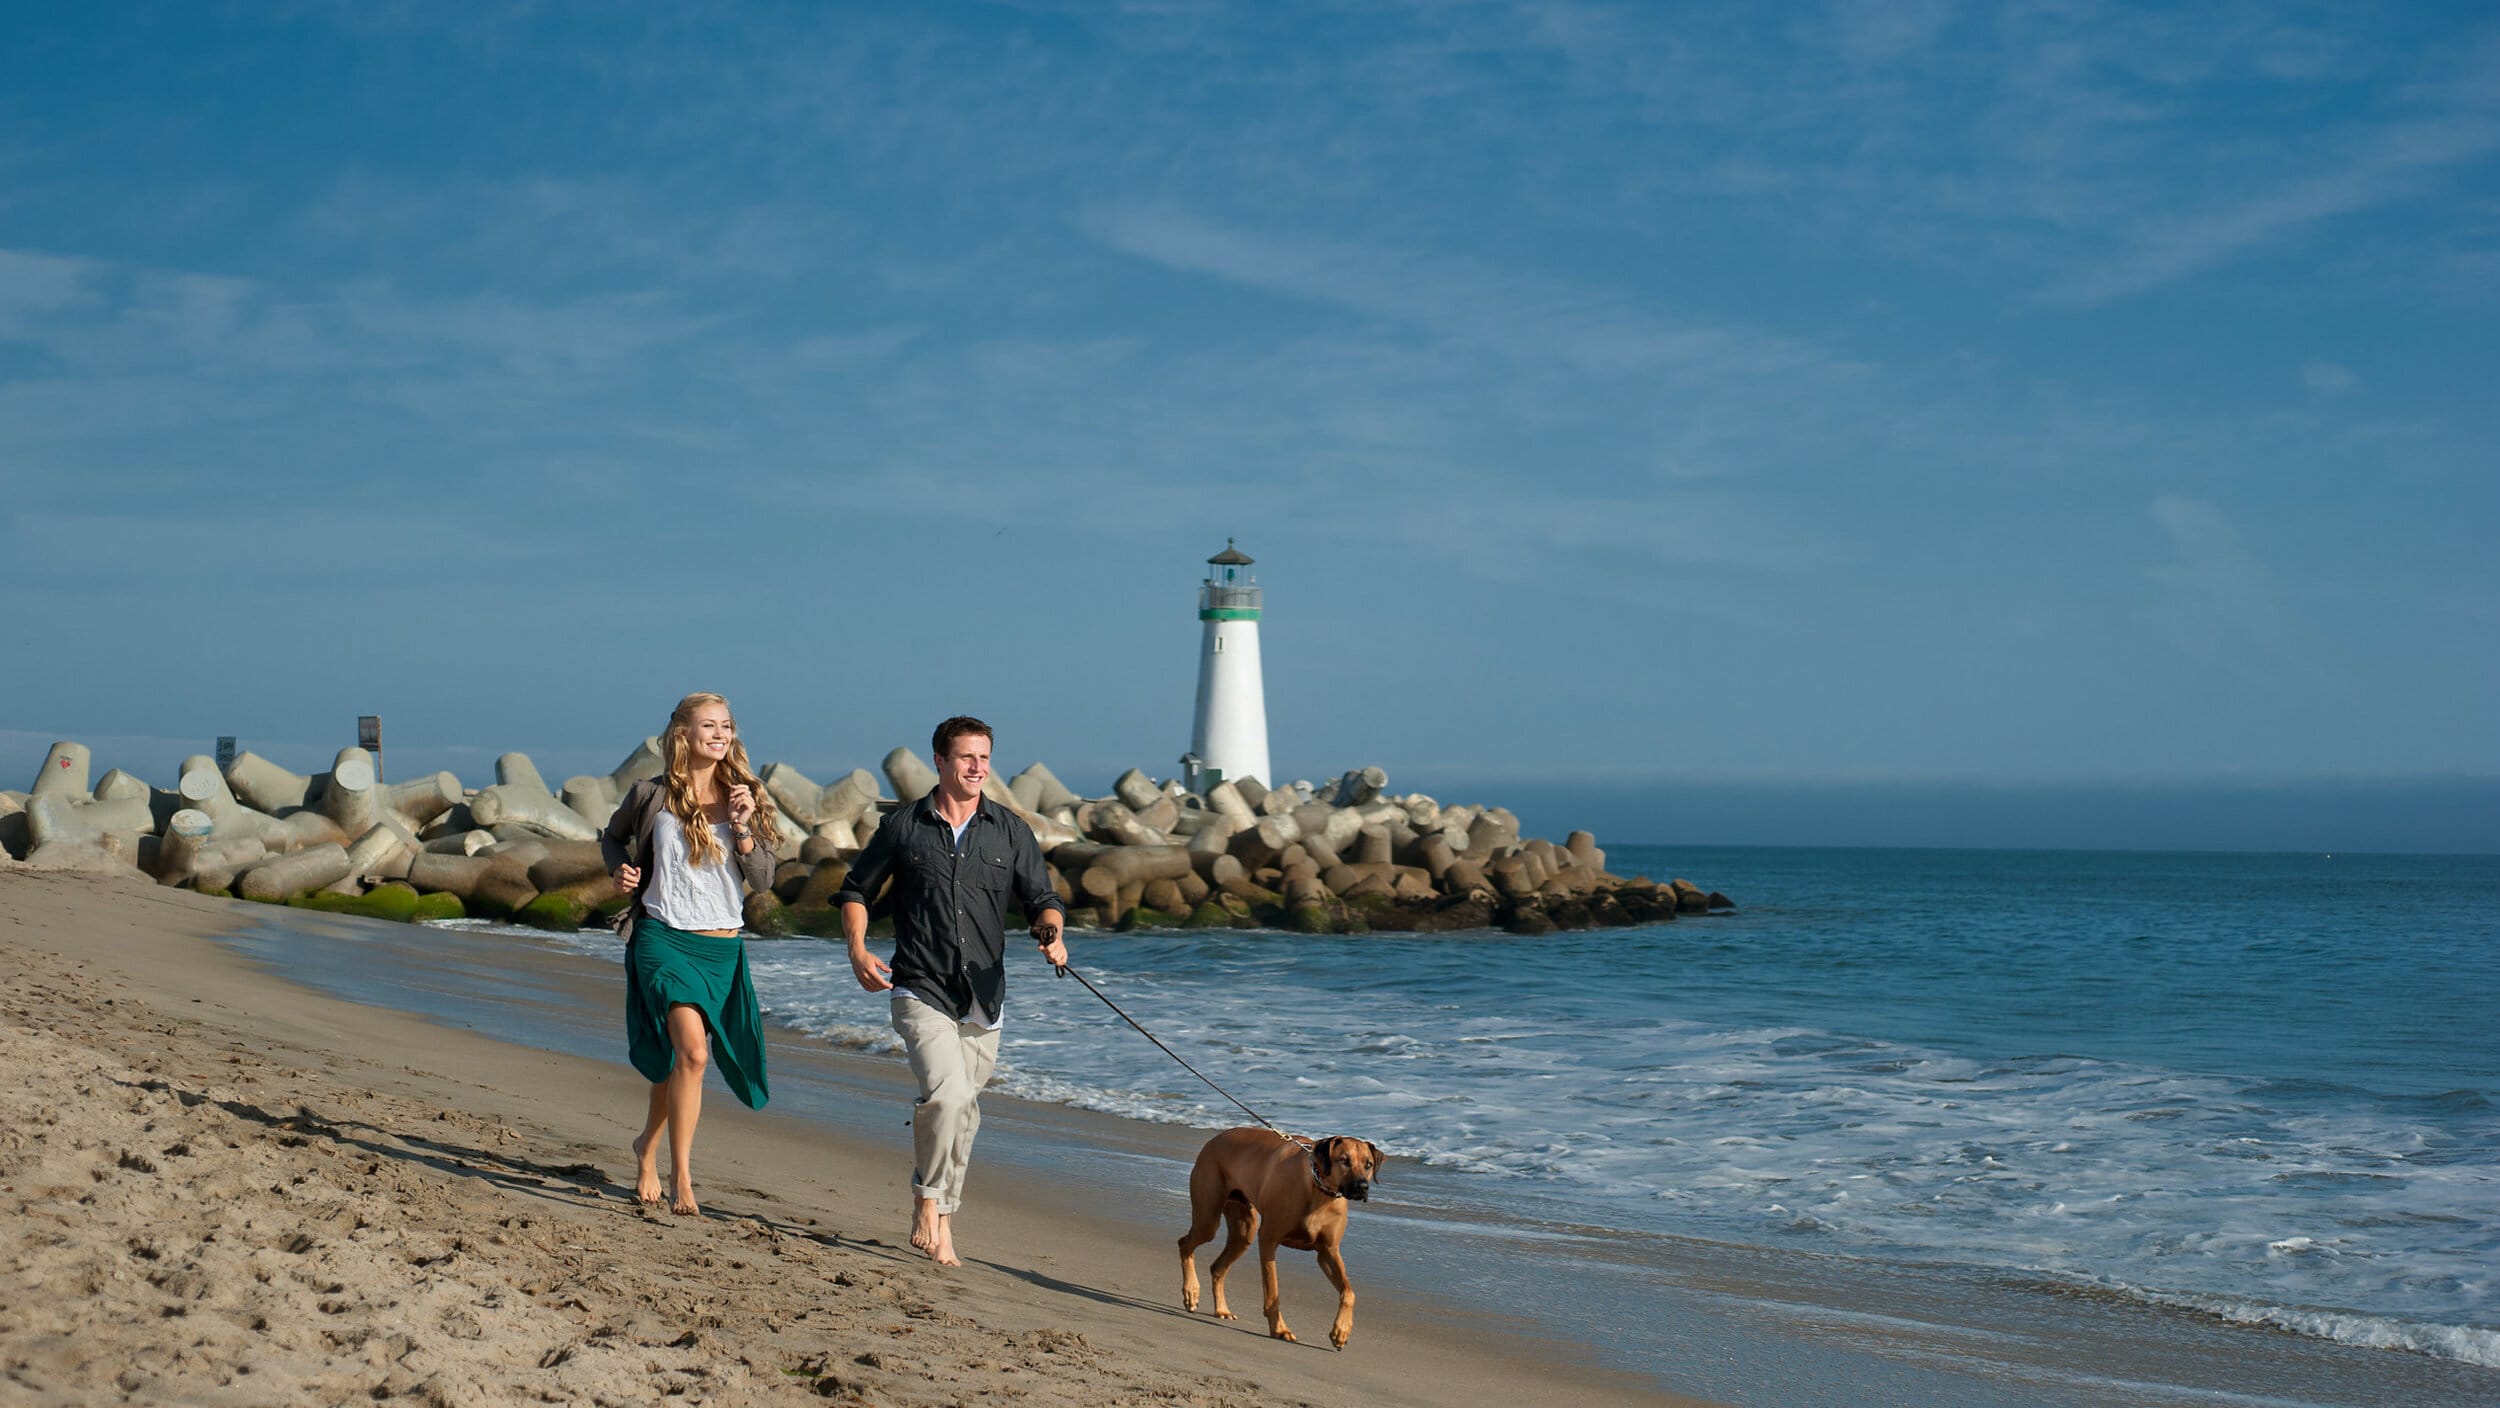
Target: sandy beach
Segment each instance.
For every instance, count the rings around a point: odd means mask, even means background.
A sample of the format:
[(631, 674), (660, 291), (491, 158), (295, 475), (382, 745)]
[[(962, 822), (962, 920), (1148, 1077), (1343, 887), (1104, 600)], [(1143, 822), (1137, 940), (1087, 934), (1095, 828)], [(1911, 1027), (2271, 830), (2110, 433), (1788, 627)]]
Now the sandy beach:
[[(210, 937), (256, 916), (250, 908), (140, 883), (21, 871), (0, 876), (0, 1025), (14, 1059), (0, 1089), (0, 1200), (12, 1211), (0, 1284), (0, 1377), (14, 1401), (560, 1403), (831, 1401), (862, 1403), (1688, 1403), (1496, 1327), (1367, 1295), (1348, 1351), (1268, 1341), (1256, 1317), (1255, 1273), (1233, 1285), (1253, 1314), (1231, 1325), (1179, 1311), (1170, 1238), (1116, 1212), (1139, 1195), (1114, 1168), (1098, 1188), (985, 1186), (962, 1223), (969, 1266), (941, 1272), (905, 1248), (891, 1151), (863, 1148), (796, 1119), (747, 1112), (715, 1093), (697, 1151), (707, 1216), (687, 1221), (635, 1206), (625, 1143), (642, 1089), (628, 1067), (524, 1048), (280, 983)], [(1287, 1316), (1321, 1328), (1326, 1286), (1304, 1255), (1284, 1266)]]

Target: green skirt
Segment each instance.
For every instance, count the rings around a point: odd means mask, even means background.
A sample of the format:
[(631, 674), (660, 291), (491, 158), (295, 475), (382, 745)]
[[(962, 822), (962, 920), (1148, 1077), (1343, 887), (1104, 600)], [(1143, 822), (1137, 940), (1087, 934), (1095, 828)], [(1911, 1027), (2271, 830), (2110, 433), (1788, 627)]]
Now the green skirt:
[(712, 1060), (733, 1095), (749, 1108), (762, 1109), (769, 1096), (760, 1012), (750, 981), (742, 939), (713, 937), (677, 930), (645, 914), (637, 920), (627, 946), (626, 1020), (631, 1064), (655, 1085), (670, 1075), (676, 1054), (666, 1028), (668, 1010), (675, 1004), (691, 1005), (700, 1013), (710, 1034)]

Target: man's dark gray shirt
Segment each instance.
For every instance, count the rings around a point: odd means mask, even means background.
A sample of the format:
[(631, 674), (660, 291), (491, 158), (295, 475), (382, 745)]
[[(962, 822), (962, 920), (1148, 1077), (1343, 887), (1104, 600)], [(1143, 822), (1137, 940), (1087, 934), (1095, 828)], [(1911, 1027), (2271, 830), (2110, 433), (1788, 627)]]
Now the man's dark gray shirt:
[(930, 797), (896, 807), (882, 820), (864, 850), (854, 860), (835, 903), (870, 903), (891, 874), (897, 945), (890, 965), (893, 984), (960, 1022), (976, 1007), (991, 1020), (1003, 1012), (1005, 915), (1010, 900), (1020, 905), (1029, 923), (1045, 909), (1066, 909), (1050, 884), (1040, 848), (1027, 823), (985, 796), (967, 823), (958, 849), (951, 825), (938, 815)]

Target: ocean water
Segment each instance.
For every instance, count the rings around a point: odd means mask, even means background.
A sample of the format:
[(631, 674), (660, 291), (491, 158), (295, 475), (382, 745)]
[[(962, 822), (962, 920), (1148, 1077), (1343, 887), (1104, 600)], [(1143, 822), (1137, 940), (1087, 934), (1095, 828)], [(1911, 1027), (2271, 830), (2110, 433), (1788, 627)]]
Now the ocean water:
[[(1308, 937), (1257, 932), (1077, 934), (1074, 963), (1130, 1013), (1251, 1106), (1300, 1133), (1357, 1133), (1436, 1173), (1435, 1196), (1546, 1222), (2027, 1275), (2320, 1338), (2500, 1367), (2500, 858), (1623, 847), (1609, 853), (1616, 872), (1686, 876), (1737, 899), (1737, 913), (1649, 928), (1550, 935)], [(1247, 1118), (1122, 1024), (1081, 987), (1018, 955), (997, 1086), (1015, 1095), (1146, 1120), (1218, 1129)], [(753, 976), (770, 1018), (843, 1047), (894, 1050), (881, 999), (859, 992), (836, 943), (751, 943)], [(622, 946), (591, 934), (571, 943), (613, 957)]]

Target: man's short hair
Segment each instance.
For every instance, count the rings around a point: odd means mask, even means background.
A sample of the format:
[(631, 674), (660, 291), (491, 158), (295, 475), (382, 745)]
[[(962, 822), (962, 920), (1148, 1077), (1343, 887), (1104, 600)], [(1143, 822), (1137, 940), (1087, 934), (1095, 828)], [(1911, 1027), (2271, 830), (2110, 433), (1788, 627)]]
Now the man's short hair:
[(932, 744), (935, 757), (940, 758), (951, 756), (955, 742), (962, 736), (976, 734), (994, 743), (994, 734), (989, 725), (977, 718), (969, 716), (953, 716), (937, 725), (932, 735)]

